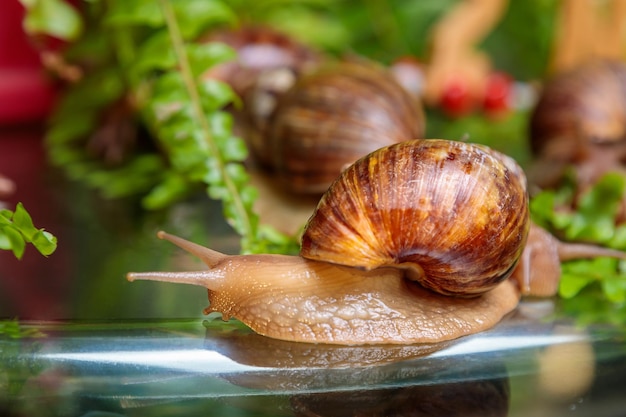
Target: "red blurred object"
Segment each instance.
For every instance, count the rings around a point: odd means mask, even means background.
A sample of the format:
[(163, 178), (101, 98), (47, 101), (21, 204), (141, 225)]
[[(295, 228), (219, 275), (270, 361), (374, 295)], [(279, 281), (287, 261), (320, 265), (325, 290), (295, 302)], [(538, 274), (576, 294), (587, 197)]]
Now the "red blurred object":
[(468, 86), (463, 81), (457, 80), (453, 80), (448, 84), (443, 93), (441, 98), (440, 105), (444, 112), (449, 115), (455, 117), (459, 117), (467, 114), (474, 110), (474, 99), (470, 93)]
[(504, 73), (500, 72), (493, 72), (490, 76), (488, 80), (483, 104), (483, 108), (486, 113), (491, 116), (498, 116), (510, 110), (511, 106), (512, 85), (513, 81), (511, 77)]
[(55, 102), (55, 90), (53, 81), (48, 77), (41, 63), (40, 56), (27, 34), (23, 31), (22, 22), (25, 12), (24, 7), (16, 0), (3, 0), (0, 4), (0, 125), (16, 124), (45, 119)]

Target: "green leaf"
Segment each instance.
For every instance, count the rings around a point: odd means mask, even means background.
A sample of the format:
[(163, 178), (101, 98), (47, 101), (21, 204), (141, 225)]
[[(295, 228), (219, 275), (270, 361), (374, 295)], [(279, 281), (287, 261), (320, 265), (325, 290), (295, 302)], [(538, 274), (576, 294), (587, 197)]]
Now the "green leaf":
[(602, 288), (604, 292), (608, 299), (614, 303), (624, 303), (626, 300), (626, 276), (610, 275), (612, 276), (606, 276), (602, 281)]
[(95, 115), (103, 108), (119, 98), (123, 95), (125, 88), (121, 75), (115, 69), (107, 68), (108, 69), (97, 70), (86, 75), (79, 83), (74, 85), (64, 93), (51, 118), (52, 127), (58, 124), (72, 124), (76, 122), (76, 119), (86, 117), (95, 124)]
[(595, 280), (593, 278), (587, 275), (581, 275), (564, 272), (563, 271), (559, 285), (559, 295), (562, 297), (567, 299), (575, 296), (585, 287), (591, 283)]
[(156, 70), (167, 70), (175, 67), (177, 63), (176, 57), (173, 52), (169, 35), (166, 31), (160, 30), (151, 36), (145, 41), (141, 45), (137, 50), (137, 54), (132, 66), (131, 71), (133, 78), (139, 80), (147, 73)]
[(180, 28), (183, 38), (187, 40), (192, 40), (201, 35), (210, 27), (220, 23), (233, 24), (237, 23), (237, 17), (232, 10), (221, 1), (213, 0), (174, 0), (172, 3)]
[(238, 163), (228, 163), (225, 167), (226, 172), (231, 179), (239, 186), (243, 186), (247, 184), (249, 180), (249, 177), (245, 168), (242, 164)]
[(250, 185), (244, 185), (240, 191), (240, 196), (243, 203), (248, 207), (252, 207), (254, 203), (257, 199), (259, 194), (257, 189)]
[(11, 220), (13, 213), (12, 211), (5, 209), (1, 210), (0, 211), (0, 226), (2, 226), (7, 225), (12, 226), (12, 222)]
[(57, 145), (66, 144), (75, 140), (83, 138), (93, 131), (96, 125), (96, 113), (91, 114), (83, 114), (79, 117), (75, 118), (73, 123), (55, 123), (50, 126), (46, 133), (46, 140), (48, 144), (53, 144)]
[(626, 178), (622, 175), (615, 173), (609, 173), (602, 177), (594, 186), (591, 190), (581, 197), (575, 214), (570, 225), (566, 231), (566, 237), (570, 240), (584, 240), (601, 243), (605, 243), (613, 237), (615, 225), (615, 219), (622, 197), (626, 183)]
[(14, 212), (5, 209), (0, 212), (0, 249), (7, 250), (12, 250), (17, 259), (21, 259), (24, 252), (26, 243), (32, 243), (39, 252), (46, 256), (54, 252), (56, 248), (56, 237), (42, 229), (37, 229), (34, 225), (31, 217), (26, 210), (22, 203), (18, 203)]
[(162, 12), (157, 1), (149, 0), (116, 0), (112, 1), (104, 20), (106, 24), (111, 25), (125, 26), (132, 25), (146, 25), (152, 27), (161, 27), (165, 24)]
[(0, 235), (4, 236), (5, 240), (9, 242), (7, 249), (12, 250), (13, 254), (17, 259), (21, 259), (24, 253), (25, 249), (26, 243), (21, 233), (12, 227), (8, 227), (0, 226)]
[(614, 232), (613, 237), (608, 243), (607, 241), (607, 246), (618, 249), (626, 250), (626, 224), (621, 224), (615, 228)]
[(4, 227), (0, 226), (0, 249), (3, 250), (11, 250), (12, 248), (11, 242), (6, 234), (3, 233), (3, 228)]
[(13, 215), (13, 223), (15, 227), (19, 230), (26, 239), (26, 241), (31, 242), (38, 231), (34, 225), (31, 217), (25, 209), (22, 203), (18, 203), (16, 207), (15, 211)]
[(232, 161), (243, 161), (247, 158), (248, 154), (248, 150), (246, 144), (244, 140), (238, 137), (233, 136), (225, 140), (221, 145), (220, 149), (226, 159)]
[(79, 13), (71, 6), (67, 2), (60, 0), (20, 0), (26, 9), (26, 15), (23, 21), (23, 25), (26, 32), (30, 34), (47, 34), (63, 40), (75, 40), (81, 35), (83, 28), (83, 24)]
[(46, 335), (44, 333), (34, 328), (23, 328), (20, 324), (16, 318), (11, 320), (0, 320), (0, 336), (8, 336), (9, 338), (16, 339), (36, 337), (43, 337)]
[(533, 220), (536, 223), (540, 226), (547, 228), (551, 225), (553, 217), (555, 204), (555, 197), (553, 191), (544, 191), (539, 193), (532, 198), (530, 202), (530, 209)]
[(233, 120), (231, 115), (229, 113), (222, 111), (218, 111), (207, 115), (207, 116), (210, 127), (211, 134), (216, 141), (222, 141), (227, 140), (232, 137)]
[(91, 168), (86, 172), (82, 174), (84, 176), (83, 180), (93, 187), (99, 188), (106, 198), (118, 198), (126, 196), (139, 194), (150, 190), (161, 178), (164, 167), (162, 158), (155, 154), (143, 154), (135, 157), (124, 165), (114, 169), (97, 169)]
[(180, 200), (188, 194), (190, 186), (189, 183), (184, 176), (174, 171), (169, 171), (165, 176), (164, 180), (151, 190), (149, 194), (143, 198), (142, 203), (145, 208), (152, 210), (161, 209), (169, 206), (175, 202)]
[(205, 175), (201, 178), (207, 185), (219, 184), (222, 182), (221, 171), (220, 173), (219, 162), (216, 158), (208, 158), (204, 161), (205, 169)]
[(56, 251), (57, 245), (57, 238), (49, 232), (43, 230), (39, 230), (31, 239), (32, 243), (35, 247), (42, 255), (47, 256), (51, 254)]
[(213, 112), (222, 108), (226, 105), (234, 101), (239, 99), (229, 85), (217, 80), (208, 78), (200, 81), (198, 88), (203, 109), (208, 113)]
[(150, 105), (176, 102), (180, 103), (184, 101), (186, 105), (188, 105), (189, 95), (185, 89), (185, 82), (179, 71), (169, 71), (155, 79), (152, 89), (152, 95)]
[(186, 45), (186, 51), (191, 68), (192, 73), (194, 77), (198, 77), (209, 69), (218, 64), (230, 61), (236, 58), (236, 52), (230, 47), (222, 43), (212, 42), (210, 43), (190, 44)]
[[(327, 14), (320, 13), (316, 10), (309, 7), (303, 7), (296, 2), (290, 2), (280, 9), (273, 13), (268, 25), (284, 32), (289, 33), (309, 45), (316, 46), (322, 49), (336, 49), (338, 44), (343, 45), (349, 45), (350, 35), (349, 29), (341, 22), (337, 22)], [(324, 30), (317, 30), (323, 26)]]
[(228, 190), (225, 186), (221, 186), (217, 185), (214, 184), (207, 188), (207, 191), (210, 198), (217, 200), (221, 200), (228, 199), (230, 195)]

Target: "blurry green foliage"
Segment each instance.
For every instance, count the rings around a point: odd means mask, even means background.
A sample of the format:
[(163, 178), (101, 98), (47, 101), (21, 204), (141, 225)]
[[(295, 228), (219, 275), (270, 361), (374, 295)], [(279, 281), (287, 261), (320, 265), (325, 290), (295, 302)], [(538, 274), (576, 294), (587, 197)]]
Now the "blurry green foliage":
[[(428, 55), (428, 34), (431, 27), (456, 1), (365, 0), (361, 1), (306, 0), (295, 2), (289, 0), (229, 1), (173, 0), (163, 3), (147, 0), (129, 2), (118, 0), (99, 0), (79, 4), (85, 31), (64, 53), (68, 60), (85, 68), (85, 78), (69, 88), (52, 120), (48, 139), (50, 158), (70, 175), (100, 189), (105, 196), (144, 195), (145, 208), (156, 209), (174, 203), (197, 189), (200, 184), (209, 185), (212, 176), (201, 173), (203, 169), (215, 169), (215, 160), (201, 169), (199, 160), (204, 159), (198, 121), (188, 117), (193, 112), (188, 89), (181, 88), (185, 83), (179, 70), (180, 58), (174, 51), (171, 34), (162, 5), (171, 4), (180, 33), (185, 42), (185, 58), (194, 77), (215, 64), (234, 58), (233, 51), (221, 44), (199, 44), (193, 41), (215, 26), (255, 24), (272, 26), (328, 53), (339, 55), (355, 53), (386, 63), (402, 55), (413, 54), (426, 62)], [(495, 63), (510, 66), (521, 79), (534, 79), (543, 76), (551, 35), (550, 22), (553, 17), (556, 1), (512, 2), (503, 22), (482, 46), (492, 55)], [(525, 157), (524, 113), (498, 123), (476, 114), (454, 121), (435, 111), (429, 114), (429, 134), (435, 137), (455, 137), (467, 132), (472, 140), (483, 140), (523, 161)], [(145, 132), (158, 143), (138, 148), (121, 162), (106, 164), (87, 149), (100, 128), (107, 125), (106, 113), (114, 106), (126, 107), (133, 122), (144, 126)], [(234, 149), (237, 156), (226, 154), (223, 162), (243, 160), (245, 150), (239, 139), (233, 137), (230, 118), (220, 109), (238, 100), (227, 87), (215, 82), (197, 82), (195, 86), (210, 126), (219, 130), (213, 133), (222, 150)], [(532, 60), (518, 62), (519, 51), (512, 51), (509, 45), (520, 45), (528, 53), (533, 46)], [(229, 194), (213, 183), (211, 194), (217, 197)], [(246, 182), (241, 169), (231, 167), (232, 173), (241, 176), (236, 182)], [(39, 0), (48, 8), (55, 9), (55, 0)], [(531, 20), (536, 30), (524, 30)], [(253, 199), (253, 189), (243, 193)]]
[[(67, 57), (89, 69), (86, 76), (69, 90), (52, 118), (47, 140), (51, 159), (71, 176), (99, 189), (109, 198), (141, 194), (145, 209), (159, 209), (171, 205), (198, 189), (205, 188), (209, 197), (223, 201), (225, 218), (242, 238), (242, 252), (284, 251), (293, 246), (293, 240), (258, 226), (258, 219), (252, 208), (257, 193), (248, 183), (248, 175), (242, 164), (247, 156), (247, 148), (241, 139), (233, 136), (233, 117), (222, 109), (238, 100), (229, 86), (214, 80), (202, 80), (199, 75), (213, 66), (235, 58), (235, 52), (224, 44), (192, 42), (215, 25), (234, 25), (237, 17), (223, 1), (173, 0), (159, 2), (147, 1), (126, 2), (120, 1), (96, 2), (84, 5), (85, 19), (93, 22), (85, 36), (68, 50)], [(125, 156), (123, 161), (108, 164), (89, 153), (89, 146), (102, 134), (118, 134), (111, 139), (135, 141), (134, 137), (125, 137), (120, 134), (123, 125), (128, 122), (141, 125), (151, 142), (144, 148)], [(92, 35), (93, 31), (112, 34), (104, 40)], [(118, 118), (106, 118), (111, 114), (117, 114)], [(93, 43), (94, 49), (84, 46)]]
[[(617, 218), (621, 206), (626, 185), (626, 179), (622, 174), (610, 173), (604, 176), (574, 203), (575, 194), (574, 190), (575, 184), (572, 180), (568, 181), (558, 190), (543, 191), (531, 200), (531, 213), (535, 222), (565, 240), (587, 242), (622, 250), (626, 250), (626, 225), (622, 224), (617, 225)], [(559, 293), (563, 298), (573, 298), (588, 286), (599, 286), (607, 299), (614, 303), (621, 304), (626, 303), (626, 262), (608, 258), (587, 259), (563, 262)]]
[(23, 22), (24, 30), (31, 35), (44, 34), (65, 40), (75, 40), (80, 36), (83, 30), (83, 22), (78, 14), (73, 7), (63, 0), (19, 0), (28, 12)]
[(0, 320), (0, 337), (7, 337), (13, 339), (36, 338), (45, 337), (45, 334), (39, 330), (33, 327), (28, 327), (26, 328), (20, 324), (20, 323), (17, 319), (13, 319), (9, 320), (3, 319), (5, 320)]

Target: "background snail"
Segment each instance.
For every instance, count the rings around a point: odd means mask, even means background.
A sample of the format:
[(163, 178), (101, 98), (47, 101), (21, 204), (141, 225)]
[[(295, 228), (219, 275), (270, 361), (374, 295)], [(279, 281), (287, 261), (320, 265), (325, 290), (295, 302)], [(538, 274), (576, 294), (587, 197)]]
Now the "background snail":
[(200, 42), (217, 42), (225, 44), (237, 52), (237, 59), (211, 67), (203, 74), (203, 78), (216, 79), (227, 83), (242, 100), (243, 106), (230, 106), (229, 110), (236, 119), (235, 130), (250, 143), (250, 147), (258, 151), (263, 141), (262, 136), (268, 122), (268, 118), (275, 107), (278, 98), (293, 86), (299, 76), (318, 67), (325, 60), (322, 54), (292, 37), (269, 27), (261, 26), (244, 26), (236, 29), (224, 29), (212, 31), (202, 38)]
[(279, 68), (285, 69), (294, 74), (299, 74), (320, 64), (322, 57), (320, 53), (290, 37), (269, 27), (255, 26), (246, 26), (236, 29), (223, 29), (210, 32), (199, 42), (217, 42), (224, 43), (237, 51), (237, 59), (213, 67), (204, 73), (203, 77), (219, 79), (229, 84), (240, 97), (244, 97), (249, 89), (256, 83), (258, 78), (263, 72)]
[(626, 67), (621, 61), (603, 60), (593, 60), (570, 71), (558, 74), (546, 83), (530, 118), (530, 140), (531, 150), (537, 161), (534, 168), (529, 171), (531, 182), (542, 187), (555, 186), (561, 178), (566, 167), (572, 165), (576, 167), (578, 182), (582, 188), (594, 183), (604, 174), (613, 170), (623, 170), (622, 164), (626, 156)]
[[(129, 279), (148, 279), (197, 284), (209, 288), (210, 307), (205, 312), (220, 311), (225, 318), (236, 317), (261, 334), (285, 340), (342, 344), (433, 342), (452, 339), (489, 328), (517, 305), (518, 293), (513, 283), (507, 280), (523, 250), (529, 223), (525, 183), (517, 168), (499, 154), (481, 146), (441, 140), (418, 140), (405, 142), (380, 149), (361, 159), (343, 172), (322, 199), (304, 234), (302, 256), (264, 255), (228, 256), (164, 233), (159, 234), (201, 258), (211, 269), (202, 272), (129, 274)], [(322, 243), (323, 239), (337, 242), (337, 250), (356, 249), (350, 253), (330, 254), (336, 248)], [(461, 295), (466, 297), (451, 297), (440, 293)]]
[[(263, 140), (252, 140), (253, 151), (264, 165), (269, 166), (290, 190), (299, 193), (323, 193), (344, 168), (366, 154), (384, 146), (399, 142), (423, 137), (425, 125), (423, 111), (420, 102), (405, 90), (386, 69), (370, 62), (345, 61), (325, 65), (313, 72), (302, 75), (293, 87), (279, 97), (276, 106), (266, 124), (255, 123)], [(253, 118), (256, 112), (254, 100), (248, 97), (246, 101)]]

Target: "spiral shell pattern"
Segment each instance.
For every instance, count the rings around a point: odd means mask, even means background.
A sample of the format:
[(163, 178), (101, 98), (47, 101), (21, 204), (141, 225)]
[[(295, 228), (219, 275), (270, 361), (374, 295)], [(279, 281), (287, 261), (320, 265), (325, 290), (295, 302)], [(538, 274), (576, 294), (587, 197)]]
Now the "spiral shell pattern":
[(453, 141), (433, 139), (409, 141), (389, 146), (370, 153), (345, 170), (321, 199), (303, 234), (301, 255), (306, 258), (370, 270), (381, 267), (394, 266), (407, 269), (407, 276), (427, 288), (446, 295), (472, 296), (488, 291), (511, 274), (523, 250), (529, 229), (528, 197), (523, 172), (512, 160), (486, 147)]

